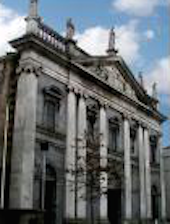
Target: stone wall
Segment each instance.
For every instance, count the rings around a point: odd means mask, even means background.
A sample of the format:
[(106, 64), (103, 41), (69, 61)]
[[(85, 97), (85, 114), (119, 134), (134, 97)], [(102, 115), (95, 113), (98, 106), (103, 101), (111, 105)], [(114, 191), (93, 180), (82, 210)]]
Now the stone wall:
[(0, 223), (3, 224), (11, 224), (9, 223), (16, 224), (44, 224), (44, 214), (45, 213), (32, 210), (0, 210)]

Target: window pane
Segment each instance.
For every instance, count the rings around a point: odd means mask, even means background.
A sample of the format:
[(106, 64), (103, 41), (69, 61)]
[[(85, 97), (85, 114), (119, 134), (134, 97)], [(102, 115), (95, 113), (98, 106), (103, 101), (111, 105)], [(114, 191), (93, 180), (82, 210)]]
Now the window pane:
[(118, 146), (118, 128), (114, 127), (116, 128), (110, 127), (109, 130), (109, 148), (112, 150), (116, 151)]
[(46, 124), (48, 128), (54, 129), (55, 125), (55, 104), (52, 102), (48, 101), (47, 103), (46, 101), (45, 111), (46, 109), (45, 113), (46, 112), (45, 116), (46, 120)]

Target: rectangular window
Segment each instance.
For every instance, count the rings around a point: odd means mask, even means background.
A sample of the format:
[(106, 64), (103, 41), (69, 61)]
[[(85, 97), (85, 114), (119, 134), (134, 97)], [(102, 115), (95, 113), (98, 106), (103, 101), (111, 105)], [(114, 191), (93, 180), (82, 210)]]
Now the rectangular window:
[(117, 151), (118, 149), (118, 141), (119, 133), (119, 129), (117, 125), (114, 125), (110, 124), (109, 131), (109, 149), (113, 151)]
[(45, 104), (45, 124), (48, 129), (55, 130), (55, 121), (56, 107), (55, 103), (52, 101), (46, 101)]
[(136, 129), (131, 128), (130, 133), (130, 139), (131, 153), (134, 154), (135, 154), (136, 148)]
[(151, 163), (156, 163), (157, 161), (156, 155), (157, 153), (157, 140), (156, 136), (151, 136), (150, 139), (150, 146), (151, 154), (150, 152), (151, 156)]

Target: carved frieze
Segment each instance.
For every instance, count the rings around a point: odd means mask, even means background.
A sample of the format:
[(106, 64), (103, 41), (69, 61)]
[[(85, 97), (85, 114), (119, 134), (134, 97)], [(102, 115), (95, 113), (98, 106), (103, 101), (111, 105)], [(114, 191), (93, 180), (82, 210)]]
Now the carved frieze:
[(97, 65), (91, 68), (91, 71), (94, 72), (94, 73), (105, 81), (107, 81), (109, 77), (109, 73), (107, 69), (99, 63)]

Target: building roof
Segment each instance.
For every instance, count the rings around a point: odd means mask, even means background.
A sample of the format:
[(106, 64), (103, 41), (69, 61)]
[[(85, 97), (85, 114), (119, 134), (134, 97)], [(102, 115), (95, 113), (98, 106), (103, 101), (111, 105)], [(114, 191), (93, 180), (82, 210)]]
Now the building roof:
[[(36, 50), (46, 55), (53, 60), (57, 59), (60, 63), (64, 63), (66, 66), (70, 65), (73, 69), (81, 71), (85, 75), (89, 78), (94, 80), (103, 87), (108, 89), (121, 96), (125, 98), (138, 107), (148, 113), (148, 115), (153, 116), (162, 122), (166, 120), (166, 117), (157, 110), (158, 100), (148, 95), (146, 90), (143, 87), (136, 79), (132, 72), (120, 55), (118, 55), (116, 49), (111, 49), (107, 51), (109, 55), (93, 56), (91, 55), (79, 47), (78, 48), (76, 41), (72, 37), (74, 32), (74, 25), (71, 23), (71, 27), (67, 27), (67, 33), (66, 37), (64, 37), (50, 27), (44, 23), (38, 18), (32, 18), (32, 22), (34, 22), (34, 26), (31, 25), (26, 34), (20, 38), (17, 39), (10, 42), (10, 44), (20, 52), (28, 48), (32, 47)], [(106, 73), (110, 65), (110, 67), (114, 66), (121, 75), (123, 80), (134, 90), (136, 95), (136, 99), (131, 98), (117, 89), (112, 85), (105, 79), (96, 75), (96, 73), (89, 68), (97, 66), (101, 66), (101, 70), (102, 70)], [(29, 22), (31, 21), (31, 17), (29, 15), (27, 21), (27, 26), (29, 26)], [(71, 37), (71, 39), (68, 39), (67, 36)], [(112, 30), (111, 34), (114, 36)]]

